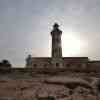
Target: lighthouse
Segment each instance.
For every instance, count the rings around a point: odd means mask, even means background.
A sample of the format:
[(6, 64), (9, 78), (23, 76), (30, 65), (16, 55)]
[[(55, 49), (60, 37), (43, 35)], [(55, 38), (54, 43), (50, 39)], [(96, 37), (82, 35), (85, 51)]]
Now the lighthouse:
[(51, 54), (52, 58), (62, 58), (62, 52), (61, 39), (62, 32), (59, 28), (59, 26), (56, 22), (53, 26), (53, 30), (51, 31), (52, 41), (52, 48), (51, 52), (52, 50)]

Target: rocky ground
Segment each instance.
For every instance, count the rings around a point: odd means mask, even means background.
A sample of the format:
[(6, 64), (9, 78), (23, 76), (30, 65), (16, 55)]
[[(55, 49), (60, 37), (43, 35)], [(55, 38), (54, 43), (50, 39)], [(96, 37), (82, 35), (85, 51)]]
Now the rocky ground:
[(66, 75), (62, 74), (56, 75), (49, 75), (39, 74), (31, 76), (27, 74), (24, 74), (23, 77), (19, 75), (11, 76), (10, 74), (8, 75), (1, 75), (0, 78), (0, 100), (35, 100), (45, 100), (49, 99), (54, 100), (54, 99), (59, 100), (97, 100), (99, 98), (98, 95), (96, 88), (96, 85), (95, 85), (98, 79), (94, 77), (89, 77), (83, 73), (79, 74), (67, 73)]

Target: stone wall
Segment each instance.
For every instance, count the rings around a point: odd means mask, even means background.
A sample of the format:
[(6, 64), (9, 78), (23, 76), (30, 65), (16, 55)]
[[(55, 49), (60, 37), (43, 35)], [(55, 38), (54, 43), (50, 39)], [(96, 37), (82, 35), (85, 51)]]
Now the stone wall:
[(29, 61), (29, 58), (27, 61), (26, 68), (41, 68), (45, 69), (50, 68), (61, 68), (69, 70), (79, 71), (83, 72), (81, 71), (96, 72), (100, 72), (100, 61), (91, 61), (87, 58), (89, 57), (69, 57), (57, 58), (43, 57), (31, 57)]

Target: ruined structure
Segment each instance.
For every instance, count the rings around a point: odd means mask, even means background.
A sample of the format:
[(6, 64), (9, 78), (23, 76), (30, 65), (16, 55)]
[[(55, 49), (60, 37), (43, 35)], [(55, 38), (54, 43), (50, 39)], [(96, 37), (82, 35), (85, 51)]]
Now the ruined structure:
[[(59, 28), (59, 26), (56, 22), (53, 26), (53, 29), (50, 34), (52, 38), (52, 46), (51, 46), (52, 48), (51, 57), (32, 57), (30, 54), (27, 58), (26, 61), (26, 67), (29, 68), (45, 68), (43, 69), (48, 68), (64, 68), (68, 70), (69, 69), (73, 70), (88, 71), (100, 71), (99, 65), (100, 67), (100, 61), (91, 61), (87, 58), (89, 57), (62, 57), (62, 53), (61, 38), (62, 32)], [(66, 51), (67, 53), (67, 50)]]
[(26, 62), (26, 67), (24, 68), (12, 68), (0, 69), (0, 100), (100, 100), (100, 96), (99, 98), (100, 92), (100, 61), (91, 61), (87, 58), (89, 57), (62, 57), (62, 53), (61, 38), (62, 31), (59, 29), (59, 25), (56, 23), (55, 23), (51, 32), (52, 40), (52, 48), (51, 57), (33, 57), (30, 55), (27, 57)]

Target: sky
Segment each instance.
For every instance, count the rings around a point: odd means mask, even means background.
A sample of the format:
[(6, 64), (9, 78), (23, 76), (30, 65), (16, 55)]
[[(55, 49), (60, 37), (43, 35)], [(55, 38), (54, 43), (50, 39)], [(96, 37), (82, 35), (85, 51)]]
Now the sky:
[(51, 37), (50, 33), (52, 29), (52, 25), (56, 22), (61, 26), (59, 28), (63, 31), (62, 40), (63, 56), (84, 56), (89, 57), (90, 60), (100, 60), (100, 44), (99, 46), (100, 40), (100, 0), (0, 0), (0, 60), (4, 59), (8, 59), (14, 67), (21, 66), (22, 68), (25, 64), (25, 60), (28, 54), (30, 54), (34, 57), (42, 57), (51, 56)]

